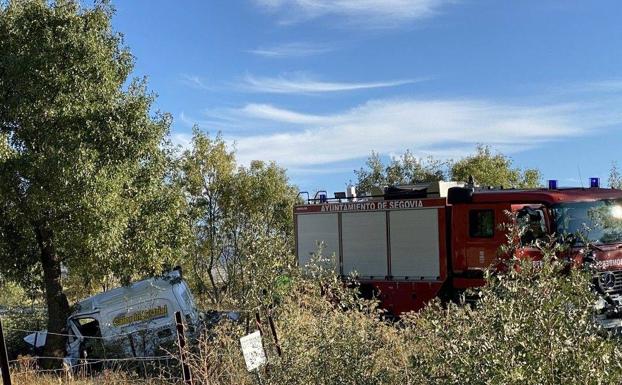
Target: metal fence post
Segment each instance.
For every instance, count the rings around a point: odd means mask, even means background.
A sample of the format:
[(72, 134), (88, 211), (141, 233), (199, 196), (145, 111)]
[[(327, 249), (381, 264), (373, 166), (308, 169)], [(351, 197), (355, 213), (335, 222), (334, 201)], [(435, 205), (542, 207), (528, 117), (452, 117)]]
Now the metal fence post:
[(0, 316), (0, 368), (1, 368), (3, 384), (6, 385), (11, 385), (11, 379), (10, 375), (9, 362), (7, 353), (2, 324), (2, 320)]
[(261, 320), (259, 312), (256, 312), (255, 314), (255, 318), (256, 326), (262, 336), (263, 336), (263, 331), (261, 323)]
[(192, 384), (192, 378), (189, 366), (187, 362), (186, 344), (183, 321), (182, 316), (180, 311), (175, 312), (175, 317), (178, 337), (178, 341), (180, 352), (180, 359), (182, 367), (183, 375), (183, 379), (184, 383), (188, 384)]
[(277, 353), (280, 358), (282, 356), (282, 352), (278, 338), (276, 330), (271, 311), (270, 311), (268, 315), (268, 318), (269, 324), (274, 341)]

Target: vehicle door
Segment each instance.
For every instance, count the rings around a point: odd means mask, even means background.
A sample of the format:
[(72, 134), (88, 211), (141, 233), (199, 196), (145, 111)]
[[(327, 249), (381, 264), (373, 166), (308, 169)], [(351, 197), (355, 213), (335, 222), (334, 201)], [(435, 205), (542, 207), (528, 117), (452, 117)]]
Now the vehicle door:
[(480, 271), (486, 269), (495, 263), (499, 255), (499, 249), (506, 241), (505, 233), (500, 226), (508, 220), (505, 211), (510, 209), (510, 205), (494, 203), (488, 204), (470, 204), (454, 204), (452, 212), (452, 227), (453, 231), (452, 246), (454, 255), (453, 262), (453, 272)]
[(544, 206), (540, 204), (513, 204), (512, 209), (516, 222), (517, 230), (521, 230), (520, 239), (515, 240), (519, 246), (515, 253), (518, 258), (524, 259), (541, 260), (542, 254), (537, 245), (538, 242), (546, 241), (549, 233), (549, 222), (548, 213)]
[(92, 312), (75, 315), (69, 318), (68, 323), (69, 336), (68, 341), (68, 353), (71, 358), (105, 357), (106, 355), (100, 325), (99, 311)]

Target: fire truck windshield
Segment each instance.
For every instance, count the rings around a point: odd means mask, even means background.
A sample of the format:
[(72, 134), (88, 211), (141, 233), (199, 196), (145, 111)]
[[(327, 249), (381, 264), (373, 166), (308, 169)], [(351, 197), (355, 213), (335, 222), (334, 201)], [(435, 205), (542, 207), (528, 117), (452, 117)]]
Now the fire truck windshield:
[(622, 201), (616, 200), (600, 200), (602, 201), (584, 202), (574, 202), (557, 204), (552, 206), (551, 210), (557, 234), (582, 234), (590, 241), (596, 244), (609, 244), (622, 242)]

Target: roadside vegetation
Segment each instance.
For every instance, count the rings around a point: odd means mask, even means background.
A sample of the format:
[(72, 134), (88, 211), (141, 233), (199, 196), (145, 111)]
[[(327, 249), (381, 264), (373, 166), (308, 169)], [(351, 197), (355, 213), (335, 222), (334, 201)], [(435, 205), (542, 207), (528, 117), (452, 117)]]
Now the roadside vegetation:
[[(542, 263), (523, 262), (513, 259), (509, 260), (507, 273), (489, 275), (487, 285), (477, 292), (478, 299), (475, 305), (433, 302), (421, 312), (408, 314), (397, 322), (387, 321), (375, 302), (359, 299), (355, 286), (345, 286), (332, 272), (315, 266), (293, 281), (288, 293), (274, 309), (283, 356), (278, 356), (270, 336), (265, 336), (270, 363), (261, 373), (263, 384), (545, 384), (578, 383), (587, 384), (620, 383), (622, 379), (622, 346), (616, 337), (609, 335), (594, 323), (592, 311), (597, 296), (591, 288), (592, 273), (586, 269), (570, 269), (566, 262), (556, 258), (556, 252), (563, 246), (553, 241), (537, 244), (544, 256)], [(243, 325), (223, 324), (217, 328), (215, 339), (205, 340), (200, 354), (194, 356), (195, 371), (207, 383), (238, 384), (254, 384), (258, 379), (246, 372), (237, 337), (245, 333)]]
[[(592, 309), (597, 296), (590, 288), (591, 272), (584, 269), (568, 269), (567, 263), (554, 257), (560, 245), (554, 242), (539, 245), (545, 257), (540, 264), (510, 260), (511, 267), (506, 274), (490, 275), (486, 286), (477, 292), (478, 300), (475, 305), (434, 302), (421, 312), (408, 314), (397, 322), (387, 320), (376, 302), (358, 298), (356, 284), (345, 286), (331, 270), (323, 269), (325, 258), (319, 257), (300, 274), (293, 270), (287, 290), (272, 293), (272, 301), (257, 309), (263, 317), (270, 311), (274, 318), (282, 356), (277, 355), (275, 342), (264, 321), (264, 344), (269, 364), (257, 373), (247, 373), (238, 338), (256, 327), (252, 324), (224, 322), (204, 334), (197, 348), (190, 350), (191, 369), (199, 384), (265, 384), (545, 384), (576, 383), (587, 384), (620, 383), (622, 379), (622, 347), (617, 337), (608, 335), (594, 323)], [(125, 383), (131, 374), (103, 373), (91, 383)], [(158, 384), (156, 378), (149, 383)]]
[[(590, 286), (592, 276), (589, 269), (569, 269), (567, 263), (556, 258), (555, 253), (561, 245), (551, 242), (538, 245), (545, 256), (541, 263), (509, 260), (507, 273), (488, 276), (488, 284), (479, 291), (476, 305), (434, 302), (420, 312), (406, 315), (397, 322), (387, 320), (376, 302), (358, 298), (356, 284), (346, 286), (327, 266), (330, 259), (318, 256), (300, 275), (294, 270), (286, 291), (272, 293), (271, 302), (256, 308), (264, 320), (268, 312), (273, 315), (282, 356), (278, 356), (275, 342), (264, 321), (264, 345), (269, 363), (257, 373), (247, 373), (238, 338), (255, 329), (254, 324), (224, 322), (204, 334), (196, 348), (190, 350), (190, 365), (196, 381), (202, 384), (303, 384), (544, 384), (589, 384), (620, 383), (622, 379), (622, 348), (617, 337), (609, 335), (594, 323), (592, 310), (596, 297)], [(132, 374), (106, 372), (88, 383), (126, 383)], [(154, 378), (147, 383), (159, 384), (162, 379)]]

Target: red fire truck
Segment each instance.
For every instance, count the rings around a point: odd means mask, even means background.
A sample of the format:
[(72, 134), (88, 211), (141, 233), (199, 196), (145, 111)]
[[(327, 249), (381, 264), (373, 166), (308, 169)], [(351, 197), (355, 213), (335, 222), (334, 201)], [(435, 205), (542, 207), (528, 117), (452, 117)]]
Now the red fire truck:
[[(294, 208), (297, 253), (300, 266), (304, 266), (317, 251), (319, 243), (323, 243), (323, 256), (334, 256), (334, 269), (341, 275), (355, 274), (360, 282), (363, 295), (378, 295), (384, 308), (394, 315), (420, 308), (431, 299), (440, 296), (450, 299), (468, 288), (478, 287), (484, 284), (483, 272), (499, 257), (499, 248), (507, 241), (505, 232), (498, 226), (508, 220), (507, 210), (528, 221), (525, 245), (521, 251), (523, 255), (536, 255), (536, 250), (528, 245), (534, 240), (547, 234), (572, 234), (582, 230), (594, 245), (589, 257), (600, 271), (595, 278), (602, 292), (608, 299), (607, 309), (622, 304), (622, 190), (600, 188), (597, 178), (593, 178), (591, 188), (557, 188), (555, 181), (549, 181), (549, 189), (500, 189), (475, 187), (455, 182), (437, 182), (429, 184), (386, 188), (381, 195), (355, 198), (354, 194), (336, 193), (334, 198), (329, 198), (323, 193)], [(612, 310), (616, 317), (602, 316), (619, 322), (619, 315)], [(576, 244), (575, 255), (580, 247)]]

